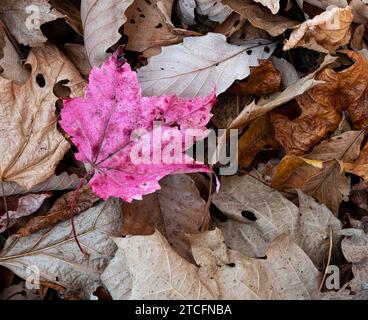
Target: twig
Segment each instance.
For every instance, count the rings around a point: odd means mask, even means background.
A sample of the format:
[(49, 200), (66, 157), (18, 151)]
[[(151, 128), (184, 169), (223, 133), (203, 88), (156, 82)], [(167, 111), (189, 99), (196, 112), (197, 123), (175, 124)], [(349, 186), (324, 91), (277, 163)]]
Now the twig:
[(332, 252), (333, 242), (333, 230), (331, 225), (330, 224), (329, 229), (329, 249), (328, 258), (326, 267), (324, 273), (319, 289), (319, 291), (321, 291), (325, 282), (326, 277), (327, 275), (327, 271), (331, 261)]

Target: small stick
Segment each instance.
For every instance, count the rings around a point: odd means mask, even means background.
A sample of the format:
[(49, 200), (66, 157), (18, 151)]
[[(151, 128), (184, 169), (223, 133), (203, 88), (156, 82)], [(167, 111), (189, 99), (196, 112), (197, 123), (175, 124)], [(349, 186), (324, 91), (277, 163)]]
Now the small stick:
[(319, 291), (321, 291), (325, 282), (327, 274), (327, 271), (331, 261), (332, 252), (333, 242), (333, 232), (331, 224), (329, 227), (329, 241), (330, 239), (329, 244), (329, 250), (327, 264), (319, 289)]
[(4, 204), (5, 211), (6, 213), (7, 221), (6, 228), (8, 228), (10, 224), (10, 219), (7, 203), (6, 199), (4, 186), (3, 181), (4, 180), (0, 179), (0, 183), (1, 187), (3, 200)]

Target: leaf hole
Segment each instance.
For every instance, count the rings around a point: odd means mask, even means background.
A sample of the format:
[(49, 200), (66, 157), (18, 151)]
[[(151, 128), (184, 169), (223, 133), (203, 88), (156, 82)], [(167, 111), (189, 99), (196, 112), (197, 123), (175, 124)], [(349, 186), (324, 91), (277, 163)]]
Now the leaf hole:
[(252, 50), (248, 50), (245, 52), (249, 55), (253, 54), (252, 53)]
[(131, 24), (135, 24), (136, 23), (134, 19), (131, 19), (130, 22)]
[(62, 98), (63, 99), (69, 97), (70, 97), (71, 91), (71, 89), (67, 86), (65, 85), (69, 83), (69, 80), (61, 80), (55, 84), (53, 88), (53, 92), (58, 98)]
[(257, 219), (253, 212), (245, 210), (244, 209), (241, 213), (242, 216), (246, 219), (252, 221), (256, 221)]
[(236, 266), (235, 263), (230, 263), (226, 265), (230, 267), (232, 268)]
[(44, 88), (46, 86), (46, 82), (44, 76), (42, 74), (38, 74), (36, 77), (36, 82), (40, 88)]
[(162, 27), (162, 24), (160, 23), (154, 27), (157, 29)]
[(267, 46), (264, 47), (264, 52), (269, 53), (270, 52), (270, 48)]

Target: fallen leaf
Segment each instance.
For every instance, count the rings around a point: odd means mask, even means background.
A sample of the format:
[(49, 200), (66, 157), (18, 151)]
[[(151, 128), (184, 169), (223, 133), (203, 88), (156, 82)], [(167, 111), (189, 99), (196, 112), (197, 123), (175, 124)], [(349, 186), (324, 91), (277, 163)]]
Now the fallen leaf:
[(282, 86), (284, 88), (286, 88), (292, 85), (297, 82), (300, 78), (296, 70), (292, 64), (286, 60), (281, 58), (278, 58), (274, 56), (272, 56), (270, 60), (276, 69), (280, 72), (281, 76)]
[(257, 103), (254, 101), (248, 105), (246, 105), (237, 118), (232, 121), (228, 128), (231, 129), (239, 128), (243, 127), (248, 124), (254, 119), (259, 117), (267, 113), (275, 108), (284, 104), (303, 94), (303, 93), (321, 83), (313, 78), (317, 73), (335, 60), (332, 56), (327, 56), (324, 61), (319, 68), (315, 72), (308, 75), (286, 88), (285, 90), (279, 93), (276, 93), (267, 98), (261, 98)]
[(43, 203), (45, 199), (49, 198), (52, 194), (27, 194), (27, 195), (20, 197), (17, 202), (17, 206), (16, 210), (8, 210), (9, 220), (8, 220), (6, 212), (2, 210), (0, 210), (4, 212), (0, 212), (0, 234), (15, 224), (19, 218), (31, 215), (39, 209)]
[(280, 0), (254, 0), (254, 1), (259, 3), (269, 8), (273, 14), (277, 14), (280, 9)]
[[(56, 200), (51, 208), (46, 215), (42, 216), (37, 216), (30, 219), (25, 226), (18, 230), (16, 234), (21, 237), (25, 237), (37, 232), (41, 230), (46, 228), (50, 228), (58, 223), (66, 220), (70, 218), (71, 205), (73, 202), (74, 195), (74, 191), (67, 193), (60, 198)], [(84, 187), (78, 192), (78, 196), (74, 204), (74, 215), (77, 215), (91, 208), (94, 204), (98, 202), (99, 198), (94, 194), (90, 188)]]
[(353, 163), (343, 163), (341, 164), (344, 170), (348, 172), (356, 175), (361, 177), (366, 180), (368, 180), (368, 145), (367, 143), (363, 149), (362, 149), (358, 159)]
[(266, 60), (260, 60), (260, 66), (251, 68), (250, 73), (247, 79), (235, 81), (235, 82), (231, 88), (231, 92), (237, 94), (260, 95), (266, 95), (274, 93), (280, 91), (281, 77), (279, 72), (273, 65), (270, 61)]
[[(119, 248), (117, 257), (112, 260), (111, 264), (119, 264), (122, 275), (115, 278), (115, 285), (111, 288), (112, 281), (104, 282), (115, 300), (116, 299), (129, 296), (129, 300), (156, 300), (167, 299), (171, 300), (186, 299), (193, 300), (214, 299), (215, 297), (209, 290), (204, 282), (202, 282), (197, 273), (197, 268), (178, 255), (170, 246), (166, 239), (157, 231), (153, 235), (147, 236), (128, 236), (124, 238), (117, 238), (115, 241)], [(116, 268), (108, 266), (102, 277), (105, 279), (111, 278), (116, 272)], [(132, 285), (130, 293), (126, 285), (127, 283)], [(125, 279), (129, 273), (131, 280)]]
[[(128, 63), (118, 68), (115, 55), (100, 68), (95, 67), (90, 74), (90, 81), (84, 98), (69, 99), (65, 101), (60, 123), (64, 130), (70, 135), (73, 142), (78, 148), (77, 159), (89, 165), (93, 176), (89, 183), (96, 194), (105, 200), (111, 197), (119, 197), (128, 202), (141, 199), (143, 195), (150, 194), (160, 188), (158, 181), (168, 174), (204, 171), (209, 171), (204, 164), (195, 161), (183, 153), (188, 146), (183, 149), (185, 128), (198, 129), (201, 134), (196, 135), (196, 139), (204, 138), (207, 134), (205, 126), (211, 118), (210, 110), (215, 101), (214, 93), (204, 98), (180, 99), (174, 96), (148, 97), (142, 97), (136, 73), (132, 71)], [(176, 147), (181, 146), (181, 152), (172, 157), (171, 152), (174, 142)], [(157, 133), (155, 122), (160, 122), (159, 133)], [(174, 134), (181, 140), (171, 141)], [(156, 137), (160, 135), (160, 145), (157, 144)], [(162, 160), (156, 161), (157, 153)]]
[(207, 16), (210, 20), (221, 23), (225, 21), (227, 17), (231, 14), (232, 10), (228, 6), (223, 4), (223, 0), (220, 1), (216, 0), (195, 0), (197, 5), (197, 10), (200, 15), (202, 15)]
[(53, 174), (56, 166), (69, 148), (69, 144), (59, 132), (56, 127), (55, 103), (58, 99), (53, 92), (54, 84), (67, 81), (66, 86), (70, 88), (72, 96), (79, 95), (83, 92), (84, 82), (77, 71), (59, 51), (56, 47), (49, 45), (44, 47), (33, 49), (28, 58), (27, 62), (32, 68), (31, 76), (23, 86), (6, 79), (0, 77), (1, 96), (0, 121), (1, 135), (0, 152), (3, 156), (0, 161), (0, 180), (4, 182), (14, 182), (24, 188), (29, 189), (44, 181)]
[(84, 78), (88, 78), (89, 73), (90, 73), (92, 68), (88, 60), (87, 53), (84, 46), (77, 44), (65, 44), (64, 49), (65, 47), (66, 54), (69, 59), (79, 71)]
[(275, 137), (283, 146), (289, 154), (302, 155), (310, 151), (312, 147), (325, 138), (330, 133), (336, 130), (340, 122), (343, 110), (347, 110), (353, 125), (353, 128), (358, 130), (364, 128), (368, 125), (367, 102), (368, 88), (367, 84), (368, 80), (368, 62), (361, 54), (350, 51), (342, 51), (356, 62), (351, 66), (339, 72), (335, 71), (331, 68), (327, 68), (319, 72), (314, 78), (318, 81), (323, 81), (325, 82), (312, 88), (296, 99), (301, 111), (301, 115), (293, 120), (289, 120), (285, 115), (274, 113), (272, 115), (272, 121), (275, 131)]
[(191, 26), (196, 25), (195, 16), (196, 3), (195, 0), (179, 0), (176, 7), (179, 17), (183, 23), (188, 25)]
[(0, 18), (12, 32), (13, 35), (19, 43), (32, 47), (36, 47), (41, 45), (48, 40), (43, 34), (41, 30), (41, 26), (46, 23), (63, 17), (64, 16), (52, 7), (48, 0), (20, 0), (16, 1), (10, 0), (3, 0), (0, 4)]
[(28, 193), (35, 193), (49, 191), (60, 190), (75, 189), (80, 182), (80, 178), (75, 174), (69, 175), (64, 172), (58, 176), (54, 175), (37, 185), (28, 190), (20, 186), (13, 182), (3, 182), (4, 195), (0, 187), (0, 196), (6, 196), (23, 194)]
[(242, 29), (243, 26), (246, 21), (246, 19), (235, 12), (232, 12), (226, 19), (224, 22), (217, 26), (214, 30), (215, 33), (220, 33), (224, 35), (228, 38), (232, 36), (235, 33)]
[(80, 7), (77, 2), (76, 2), (72, 0), (51, 0), (52, 5), (58, 12), (62, 14), (65, 20), (79, 35), (83, 35), (83, 24), (82, 26)]
[(314, 197), (327, 206), (336, 216), (341, 201), (347, 201), (350, 190), (350, 180), (341, 169), (339, 165), (341, 161), (352, 162), (358, 157), (361, 143), (363, 136), (362, 132), (356, 131), (350, 131), (323, 142), (314, 148), (312, 152), (302, 157), (287, 155), (284, 157), (276, 168), (272, 181), (272, 186), (279, 190), (295, 193), (295, 189), (300, 189), (307, 194)]
[(28, 289), (26, 285), (26, 282), (20, 282), (22, 283), (12, 285), (1, 292), (0, 293), (0, 300), (6, 300), (8, 301), (15, 300), (19, 301), (24, 300), (41, 300), (40, 296), (33, 290)]
[(237, 12), (242, 16), (248, 20), (254, 27), (259, 28), (265, 30), (272, 36), (277, 36), (281, 34), (290, 28), (297, 26), (298, 22), (290, 20), (288, 18), (272, 14), (265, 8), (255, 3), (251, 0), (222, 0), (223, 4), (227, 5), (233, 10)]
[(81, 0), (81, 16), (84, 32), (84, 40), (87, 54), (89, 61), (92, 66), (99, 66), (105, 61), (108, 56), (106, 51), (116, 43), (121, 37), (119, 29), (127, 20), (125, 12), (131, 4), (132, 6), (133, 0), (115, 0), (111, 1), (93, 0)]
[(88, 254), (87, 256), (80, 252), (73, 236), (70, 220), (60, 223), (55, 228), (42, 230), (27, 237), (21, 238), (13, 235), (9, 238), (0, 254), (0, 265), (7, 267), (23, 279), (27, 279), (31, 270), (39, 270), (40, 283), (52, 287), (56, 287), (64, 294), (76, 294), (85, 299), (89, 299), (90, 295), (102, 284), (100, 278), (102, 272), (112, 258), (116, 250), (116, 246), (109, 236), (118, 236), (121, 226), (121, 212), (119, 203), (115, 200), (109, 200), (79, 215), (75, 219), (79, 241)]
[(189, 37), (185, 38), (182, 44), (162, 48), (162, 53), (149, 59), (148, 65), (139, 69), (138, 74), (142, 89), (144, 95), (176, 94), (184, 97), (208, 95), (215, 85), (217, 95), (227, 90), (234, 81), (243, 79), (249, 75), (251, 66), (258, 66), (258, 59), (267, 59), (273, 52), (275, 45), (266, 40), (251, 41), (242, 46), (237, 46), (226, 43), (226, 37), (220, 34), (210, 33), (208, 35), (200, 37)]
[(154, 233), (156, 229), (167, 239), (171, 246), (175, 251), (189, 262), (193, 261), (189, 242), (184, 234), (192, 234), (208, 229), (209, 218), (209, 212), (205, 202), (200, 196), (199, 192), (193, 180), (188, 175), (175, 175), (166, 177), (160, 182), (161, 188), (157, 193), (144, 197), (142, 201), (135, 201), (131, 204), (127, 203), (123, 203), (123, 218), (124, 216), (123, 231), (123, 235), (150, 235)]
[(330, 9), (315, 17), (306, 21), (300, 25), (292, 32), (283, 49), (286, 51), (296, 47), (304, 47), (313, 50), (325, 53), (334, 53), (340, 47), (348, 43), (351, 35), (350, 28), (353, 19), (353, 15), (350, 7), (342, 8), (335, 8)]

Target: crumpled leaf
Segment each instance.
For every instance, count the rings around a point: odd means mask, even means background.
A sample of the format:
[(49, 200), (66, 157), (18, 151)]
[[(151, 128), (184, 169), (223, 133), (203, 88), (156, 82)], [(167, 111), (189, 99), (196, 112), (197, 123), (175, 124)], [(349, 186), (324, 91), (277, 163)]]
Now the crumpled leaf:
[(2, 156), (0, 160), (0, 179), (4, 182), (16, 182), (19, 186), (29, 189), (44, 181), (53, 174), (56, 166), (69, 148), (69, 144), (58, 131), (56, 126), (55, 103), (59, 98), (52, 92), (55, 84), (66, 81), (71, 91), (71, 96), (79, 95), (83, 92), (84, 81), (74, 67), (56, 47), (49, 45), (33, 49), (28, 58), (27, 62), (32, 68), (31, 76), (23, 86), (6, 79), (0, 77), (0, 86), (1, 90), (0, 101), (0, 152)]
[(35, 290), (31, 290), (26, 287), (26, 282), (20, 282), (22, 283), (12, 285), (1, 292), (0, 293), (0, 300), (4, 301), (5, 300), (10, 300), (8, 301), (15, 300), (19, 301), (22, 300), (41, 300), (39, 294), (36, 294)]
[(92, 68), (88, 60), (87, 53), (85, 47), (82, 45), (76, 44), (72, 44), (68, 43), (70, 44), (65, 44), (64, 49), (65, 47), (66, 54), (69, 59), (79, 71), (83, 77), (87, 79), (90, 72)]
[(213, 196), (213, 203), (230, 219), (218, 224), (223, 233), (227, 244), (231, 249), (236, 250), (248, 257), (263, 258), (272, 241), (284, 233), (288, 233), (295, 243), (300, 246), (318, 268), (322, 269), (329, 247), (329, 226), (333, 227), (334, 242), (336, 245), (340, 237), (336, 234), (341, 228), (341, 224), (326, 206), (319, 204), (312, 198), (299, 191), (299, 209), (279, 193), (253, 177), (247, 175), (240, 177), (231, 177), (221, 180), (221, 188), (219, 193)]
[(133, 0), (115, 0), (111, 1), (95, 0), (81, 0), (81, 16), (84, 32), (84, 41), (89, 61), (92, 66), (99, 66), (105, 61), (108, 56), (106, 52), (110, 47), (117, 43), (121, 36), (119, 33), (119, 29), (127, 20), (125, 13), (128, 7), (132, 5)]
[(199, 37), (189, 37), (185, 38), (182, 44), (162, 48), (162, 52), (160, 55), (150, 58), (148, 65), (139, 69), (138, 74), (142, 87), (143, 94), (147, 95), (176, 94), (184, 97), (208, 95), (215, 85), (217, 95), (225, 91), (234, 81), (243, 79), (249, 75), (251, 66), (258, 66), (258, 59), (267, 59), (273, 52), (275, 45), (267, 40), (259, 40), (249, 41), (246, 45), (238, 46), (227, 44), (225, 35), (210, 33), (205, 36)]
[(44, 23), (64, 17), (57, 10), (53, 9), (48, 0), (19, 0), (15, 1), (11, 0), (2, 0), (0, 3), (0, 18), (12, 32), (13, 35), (19, 43), (33, 47), (41, 46), (48, 39), (42, 34), (41, 27)]
[(267, 113), (275, 108), (284, 104), (303, 94), (303, 93), (319, 84), (318, 80), (313, 79), (317, 73), (335, 60), (332, 56), (327, 56), (324, 61), (318, 69), (314, 72), (306, 76), (288, 87), (282, 92), (273, 94), (267, 98), (262, 98), (256, 103), (255, 101), (245, 106), (238, 116), (232, 122), (228, 127), (232, 129), (239, 128), (243, 127), (248, 124), (253, 120)]
[[(90, 81), (84, 98), (79, 98), (66, 100), (62, 111), (60, 124), (69, 135), (79, 151), (76, 155), (77, 159), (89, 165), (93, 176), (89, 183), (96, 194), (105, 200), (111, 197), (119, 197), (128, 202), (141, 199), (143, 195), (150, 194), (160, 188), (158, 181), (168, 174), (203, 171), (209, 171), (206, 166), (195, 161), (183, 153), (188, 146), (184, 145), (185, 128), (197, 129), (202, 133), (197, 135), (197, 139), (203, 138), (208, 134), (205, 126), (211, 118), (210, 110), (215, 101), (214, 93), (204, 98), (180, 99), (174, 96), (148, 97), (142, 97), (136, 73), (132, 72), (128, 63), (118, 68), (116, 59), (114, 55), (100, 68), (95, 67), (90, 74)], [(173, 145), (182, 147), (182, 153), (171, 156)], [(153, 159), (154, 152), (159, 155), (162, 161)], [(154, 122), (160, 122), (161, 126), (158, 133)], [(174, 134), (180, 138), (180, 142), (171, 139)], [(156, 139), (156, 135), (160, 134), (160, 145)], [(147, 152), (143, 150), (145, 146), (149, 146)], [(141, 151), (143, 159), (138, 157)], [(134, 155), (136, 149), (138, 160)], [(140, 128), (140, 132), (135, 131)]]
[[(58, 223), (66, 220), (70, 218), (71, 205), (73, 202), (74, 195), (74, 191), (64, 194), (61, 198), (57, 199), (51, 208), (46, 215), (41, 216), (37, 216), (30, 219), (24, 227), (17, 231), (17, 235), (23, 237), (28, 236), (41, 230), (46, 228), (50, 228)], [(84, 187), (78, 192), (78, 196), (74, 204), (74, 215), (77, 215), (87, 210), (100, 200), (92, 191), (89, 187)]]
[(183, 23), (188, 25), (191, 26), (196, 25), (195, 16), (196, 3), (195, 0), (178, 0), (177, 3), (176, 9), (180, 19)]
[[(70, 175), (65, 172), (61, 173), (63, 174), (57, 175), (53, 175), (49, 178), (41, 183), (35, 186), (28, 190), (20, 186), (13, 182), (3, 182), (4, 191), (4, 195), (7, 196), (19, 194), (31, 193), (35, 193), (49, 191), (60, 190), (75, 189), (80, 182), (81, 179), (75, 174)], [(3, 193), (0, 187), (0, 196), (3, 196)]]
[(65, 20), (79, 35), (83, 35), (83, 25), (82, 25), (80, 8), (79, 3), (73, 0), (51, 0), (52, 7), (62, 14)]
[(296, 47), (304, 47), (313, 50), (325, 53), (334, 53), (339, 47), (348, 43), (351, 35), (350, 26), (353, 20), (353, 15), (350, 7), (342, 8), (334, 7), (313, 18), (306, 21), (297, 27), (291, 34), (289, 39), (285, 44), (283, 49), (286, 51)]
[(342, 167), (348, 172), (356, 175), (361, 177), (366, 180), (368, 180), (368, 144), (366, 144), (363, 149), (362, 149), (358, 159), (353, 163), (342, 163)]
[(210, 20), (221, 23), (225, 21), (227, 17), (231, 14), (232, 11), (230, 7), (226, 5), (224, 5), (222, 0), (195, 0), (197, 5), (197, 12), (201, 15), (207, 16)]
[(70, 220), (61, 223), (50, 230), (44, 229), (27, 237), (21, 238), (13, 235), (9, 238), (0, 254), (0, 265), (8, 268), (25, 280), (29, 275), (29, 267), (37, 267), (40, 272), (40, 281), (42, 285), (58, 288), (62, 294), (74, 293), (85, 299), (89, 299), (90, 296), (101, 283), (100, 276), (104, 269), (112, 258), (116, 250), (116, 246), (109, 236), (118, 236), (121, 226), (121, 212), (119, 203), (115, 200), (110, 200), (86, 211), (75, 218), (75, 223), (79, 241), (88, 254), (87, 256), (80, 252), (72, 233)]
[[(102, 276), (105, 284), (110, 291), (114, 299), (125, 298), (132, 300), (175, 300), (200, 300), (215, 299), (215, 297), (207, 287), (206, 283), (202, 282), (197, 272), (197, 268), (178, 255), (170, 246), (166, 239), (157, 231), (153, 235), (147, 236), (128, 236), (124, 238), (118, 238), (114, 239), (119, 248), (117, 256), (113, 259)], [(119, 267), (121, 275), (114, 277)], [(131, 284), (131, 289), (126, 287), (127, 284)]]
[(123, 235), (149, 235), (154, 233), (156, 229), (166, 238), (175, 251), (189, 262), (193, 261), (189, 243), (185, 234), (193, 234), (198, 232), (207, 230), (210, 218), (208, 209), (205, 201), (201, 198), (198, 190), (193, 180), (188, 175), (173, 175), (163, 178), (160, 183), (161, 189), (157, 193), (147, 196), (140, 201), (136, 201), (131, 204), (127, 203), (123, 203), (123, 214), (124, 218), (123, 229)]
[(297, 26), (298, 22), (289, 19), (281, 16), (270, 13), (269, 10), (251, 0), (222, 0), (222, 3), (229, 6), (232, 9), (248, 20), (254, 27), (259, 28), (265, 30), (272, 36), (277, 36), (281, 34), (290, 28)]
[(314, 148), (312, 152), (302, 157), (288, 155), (283, 158), (276, 168), (272, 181), (272, 186), (279, 190), (285, 191), (291, 193), (295, 193), (295, 189), (300, 189), (307, 194), (314, 197), (327, 206), (336, 216), (341, 201), (347, 201), (350, 190), (350, 177), (347, 177), (340, 167), (339, 162), (352, 162), (359, 156), (360, 145), (364, 135), (358, 131), (349, 131), (325, 141)]
[(43, 203), (45, 199), (49, 198), (52, 194), (28, 194), (21, 197), (16, 201), (18, 202), (17, 207), (15, 210), (8, 209), (9, 221), (8, 221), (6, 212), (0, 212), (0, 234), (15, 224), (19, 218), (24, 217), (30, 215), (35, 212), (40, 208)]
[(237, 252), (227, 249), (220, 231), (217, 229), (209, 232), (191, 236), (192, 250), (197, 263), (201, 266), (198, 271), (201, 278), (213, 292), (218, 292), (218, 298), (226, 300), (238, 299), (247, 300), (302, 299), (306, 300), (312, 299), (317, 295), (320, 278), (320, 274), (306, 254), (286, 235), (282, 235), (274, 240), (267, 251), (265, 259), (255, 259), (244, 257)]
[(124, 32), (128, 37), (127, 49), (134, 51), (143, 52), (145, 57), (150, 57), (160, 53), (160, 47), (180, 43), (185, 35), (200, 35), (193, 31), (183, 29), (175, 27), (171, 20), (172, 6), (174, 0), (167, 0), (163, 1), (159, 0), (152, 0), (148, 1), (142, 0), (135, 0), (131, 7), (126, 12), (128, 20), (124, 27)]
[(348, 68), (338, 72), (330, 68), (327, 68), (318, 73), (314, 79), (325, 82), (307, 91), (302, 96), (295, 98), (301, 110), (301, 115), (297, 118), (293, 120), (289, 120), (286, 116), (275, 113), (272, 114), (272, 122), (275, 129), (275, 137), (283, 146), (286, 150), (288, 154), (302, 155), (310, 151), (313, 146), (326, 137), (327, 134), (335, 131), (341, 120), (342, 111), (347, 110), (351, 119), (354, 129), (364, 129), (368, 124), (367, 101), (368, 89), (368, 61), (359, 53), (351, 51), (342, 51), (356, 62)]
[(253, 0), (256, 2), (260, 3), (264, 6), (268, 7), (271, 11), (273, 14), (277, 14), (280, 9), (280, 0)]
[(114, 299), (129, 299), (133, 300), (154, 299), (168, 299), (172, 300), (185, 299), (199, 300), (216, 299), (310, 299), (317, 294), (320, 274), (303, 251), (286, 236), (281, 236), (274, 241), (267, 252), (267, 259), (255, 259), (247, 258), (234, 251), (227, 249), (220, 230), (216, 230), (190, 236), (193, 253), (199, 268), (187, 262), (173, 251), (165, 239), (158, 231), (150, 236), (131, 236), (115, 239), (119, 248), (115, 257), (106, 269), (102, 277), (106, 286)]

